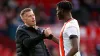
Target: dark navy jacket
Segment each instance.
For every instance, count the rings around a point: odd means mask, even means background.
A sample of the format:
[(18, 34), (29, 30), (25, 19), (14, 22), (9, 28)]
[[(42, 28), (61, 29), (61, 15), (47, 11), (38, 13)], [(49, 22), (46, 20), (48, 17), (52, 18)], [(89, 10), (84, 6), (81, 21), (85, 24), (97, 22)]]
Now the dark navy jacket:
[(37, 28), (39, 29), (35, 29), (31, 27), (28, 27), (24, 25), (21, 25), (17, 28), (16, 33), (16, 46), (17, 50), (16, 48), (17, 54), (17, 56), (50, 56), (50, 55), (47, 49), (46, 48), (45, 44), (44, 43), (43, 39), (45, 39), (45, 37), (43, 33), (43, 29)]

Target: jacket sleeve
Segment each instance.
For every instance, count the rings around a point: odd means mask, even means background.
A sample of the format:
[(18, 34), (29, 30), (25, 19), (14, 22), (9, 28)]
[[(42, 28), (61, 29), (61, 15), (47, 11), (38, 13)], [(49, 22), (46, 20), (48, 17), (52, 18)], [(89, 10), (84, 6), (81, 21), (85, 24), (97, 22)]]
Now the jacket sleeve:
[(18, 32), (17, 30), (16, 36), (17, 42), (18, 42), (22, 43), (25, 47), (30, 48), (34, 46), (44, 39), (45, 35), (43, 34), (40, 35), (36, 37), (32, 38), (30, 38), (30, 37), (26, 32), (19, 30)]

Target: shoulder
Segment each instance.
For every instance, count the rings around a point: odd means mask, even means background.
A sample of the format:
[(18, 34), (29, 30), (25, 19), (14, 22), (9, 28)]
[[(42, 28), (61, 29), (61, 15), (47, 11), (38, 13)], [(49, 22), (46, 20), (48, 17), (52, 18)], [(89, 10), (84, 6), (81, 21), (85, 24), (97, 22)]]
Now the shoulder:
[(27, 32), (26, 31), (23, 27), (25, 27), (23, 25), (19, 25), (16, 31), (16, 37), (19, 38), (19, 37), (24, 35), (25, 37), (27, 35), (28, 36)]
[(17, 27), (16, 34), (25, 33), (25, 26), (24, 25), (20, 25)]
[(18, 26), (16, 31), (19, 31), (25, 29), (27, 27), (24, 25), (20, 25)]
[(79, 22), (75, 19), (73, 19), (69, 22), (71, 23), (75, 23), (74, 24)]
[(23, 25), (19, 25), (17, 28), (17, 30), (19, 30), (23, 28)]
[(76, 27), (76, 29), (79, 25), (77, 20), (76, 19), (72, 19), (68, 24), (66, 24), (67, 29), (68, 28), (72, 27)]

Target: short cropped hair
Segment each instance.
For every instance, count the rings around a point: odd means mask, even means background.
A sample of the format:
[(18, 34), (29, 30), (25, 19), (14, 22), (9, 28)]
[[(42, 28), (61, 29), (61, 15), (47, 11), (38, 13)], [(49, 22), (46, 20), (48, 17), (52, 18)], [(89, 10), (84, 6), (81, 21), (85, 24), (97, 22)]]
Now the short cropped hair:
[(71, 2), (67, 1), (59, 1), (61, 2), (57, 3), (57, 7), (60, 9), (66, 10), (69, 11), (67, 10), (72, 10), (72, 6)]
[(21, 18), (26, 12), (31, 11), (33, 10), (31, 8), (26, 8), (22, 10), (20, 14)]

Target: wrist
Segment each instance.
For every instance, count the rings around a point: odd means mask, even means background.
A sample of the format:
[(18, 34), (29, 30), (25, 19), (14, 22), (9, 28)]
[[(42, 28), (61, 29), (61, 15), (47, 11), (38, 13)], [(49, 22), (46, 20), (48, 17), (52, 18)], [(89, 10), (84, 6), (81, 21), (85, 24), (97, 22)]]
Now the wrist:
[(53, 35), (51, 33), (47, 38), (51, 40), (53, 37)]

